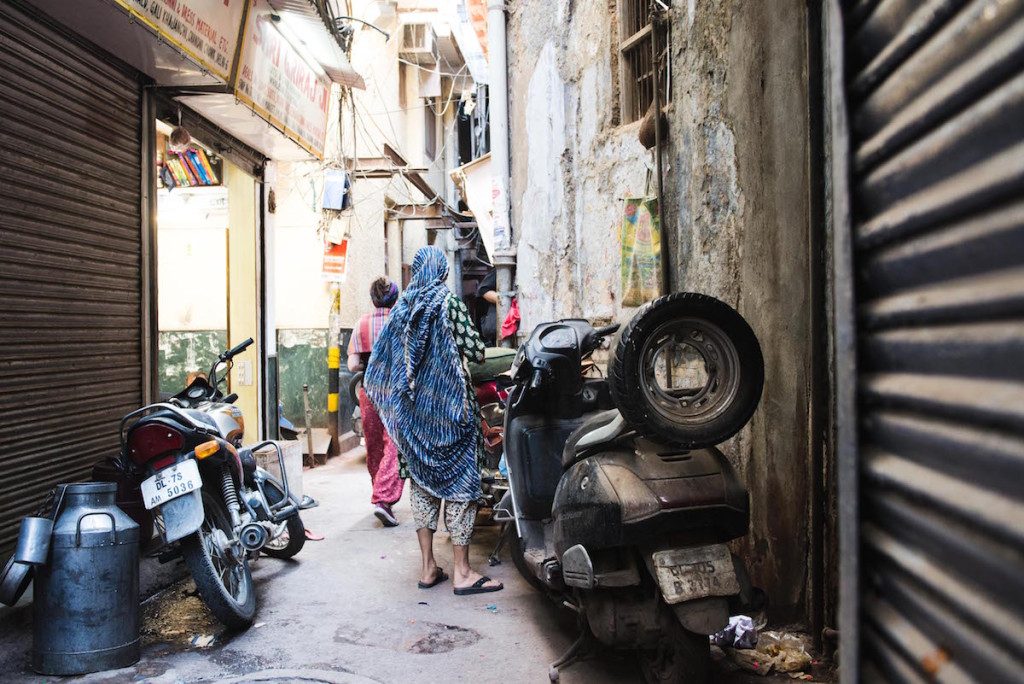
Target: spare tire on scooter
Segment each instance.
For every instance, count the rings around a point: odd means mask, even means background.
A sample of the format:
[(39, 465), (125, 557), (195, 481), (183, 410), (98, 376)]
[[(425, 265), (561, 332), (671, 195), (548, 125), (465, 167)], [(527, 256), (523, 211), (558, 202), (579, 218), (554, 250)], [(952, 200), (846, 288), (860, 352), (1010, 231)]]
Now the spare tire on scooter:
[(685, 449), (703, 448), (722, 442), (737, 433), (748, 421), (759, 403), (764, 381), (763, 357), (757, 338), (743, 317), (730, 306), (710, 296), (694, 293), (675, 293), (656, 299), (640, 308), (617, 339), (609, 363), (608, 376), (611, 393), (617, 407), (628, 423), (642, 434)]

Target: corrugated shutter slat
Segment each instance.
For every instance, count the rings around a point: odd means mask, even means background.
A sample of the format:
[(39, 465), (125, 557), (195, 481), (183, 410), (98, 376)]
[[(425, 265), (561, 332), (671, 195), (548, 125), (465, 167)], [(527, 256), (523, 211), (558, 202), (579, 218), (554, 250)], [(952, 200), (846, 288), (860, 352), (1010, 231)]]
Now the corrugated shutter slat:
[(1024, 127), (1024, 1), (883, 0), (874, 5), (848, 4), (847, 58), (858, 337), (862, 615), (862, 682), (1017, 681), (1024, 670), (1024, 413)]
[(15, 541), (19, 519), (34, 512), (54, 483), (89, 479), (93, 463), (117, 452), (119, 418), (140, 405), (142, 399), (141, 204), (141, 89), (137, 74), (106, 59), (72, 35), (17, 4), (0, 0), (0, 116), (4, 122), (0, 137), (0, 465), (0, 550), (9, 549)]

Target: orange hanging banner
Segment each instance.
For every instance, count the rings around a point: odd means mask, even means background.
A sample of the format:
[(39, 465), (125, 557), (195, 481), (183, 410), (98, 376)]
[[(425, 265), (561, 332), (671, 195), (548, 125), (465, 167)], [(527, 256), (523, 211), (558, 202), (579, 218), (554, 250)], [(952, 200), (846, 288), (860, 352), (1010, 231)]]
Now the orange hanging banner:
[(336, 244), (325, 241), (323, 259), (322, 272), (324, 280), (341, 282), (345, 280), (347, 264), (348, 239), (343, 239), (340, 244)]

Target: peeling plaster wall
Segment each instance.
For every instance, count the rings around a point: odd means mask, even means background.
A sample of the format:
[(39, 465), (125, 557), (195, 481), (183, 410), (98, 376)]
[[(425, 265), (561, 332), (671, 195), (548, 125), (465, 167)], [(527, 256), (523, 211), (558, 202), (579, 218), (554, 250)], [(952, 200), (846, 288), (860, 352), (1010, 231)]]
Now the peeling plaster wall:
[[(671, 20), (672, 102), (669, 108), (669, 140), (663, 155), (665, 189), (664, 226), (669, 232), (673, 290), (705, 291), (737, 307), (758, 334), (765, 355), (766, 381), (761, 405), (750, 425), (721, 447), (745, 478), (752, 494), (751, 534), (736, 547), (745, 555), (755, 583), (768, 591), (774, 622), (807, 623), (811, 449), (809, 431), (811, 332), (809, 301), (809, 237), (806, 9), (801, 0), (690, 2), (678, 2)], [(581, 3), (568, 0), (520, 0), (511, 7), (509, 30), (512, 231), (518, 247), (517, 282), (524, 333), (541, 321), (567, 316), (626, 321), (635, 310), (620, 306), (619, 225), (623, 198), (641, 195), (654, 157), (637, 142), (638, 124), (620, 125), (617, 3)]]

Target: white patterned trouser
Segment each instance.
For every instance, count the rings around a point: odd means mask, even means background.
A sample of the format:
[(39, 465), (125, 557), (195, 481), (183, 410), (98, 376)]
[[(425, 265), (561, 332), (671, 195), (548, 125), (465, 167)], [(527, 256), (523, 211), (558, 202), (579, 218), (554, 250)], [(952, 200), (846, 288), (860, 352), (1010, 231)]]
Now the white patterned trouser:
[[(461, 502), (445, 501), (445, 523), (450, 535), (452, 544), (458, 546), (465, 546), (469, 545), (473, 530), (477, 506), (477, 501)], [(411, 502), (416, 529), (428, 528), (432, 531), (436, 531), (442, 500), (432, 495), (410, 479)]]

